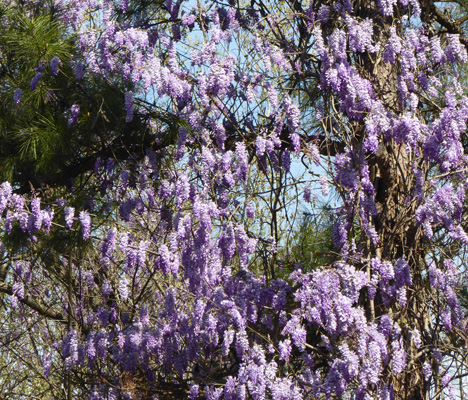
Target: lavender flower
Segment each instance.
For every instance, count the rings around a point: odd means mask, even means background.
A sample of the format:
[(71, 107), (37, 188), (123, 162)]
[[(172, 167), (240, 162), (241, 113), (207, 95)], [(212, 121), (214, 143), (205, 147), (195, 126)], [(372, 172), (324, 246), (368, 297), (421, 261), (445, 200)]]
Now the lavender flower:
[(59, 66), (63, 64), (62, 63), (59, 57), (53, 57), (50, 62), (50, 64), (49, 64), (52, 75), (56, 76), (57, 75)]
[(117, 234), (117, 230), (115, 228), (111, 228), (108, 232), (106, 237), (102, 243), (101, 246), (101, 253), (102, 257), (110, 257), (115, 248)]
[(437, 349), (437, 348), (433, 350), (433, 354), (432, 354), (435, 360), (437, 360), (440, 364), (442, 361), (442, 355), (439, 349)]
[(68, 120), (68, 126), (70, 126), (70, 127), (74, 125), (78, 122), (78, 118), (80, 109), (80, 105), (76, 104), (73, 104), (70, 110), (70, 117)]
[(245, 143), (243, 142), (236, 143), (237, 166), (235, 173), (236, 176), (239, 181), (245, 182), (247, 178), (247, 174), (249, 166)]
[(338, 61), (344, 61), (346, 58), (346, 34), (343, 30), (335, 29), (328, 39), (330, 49)]
[(452, 378), (452, 376), (450, 374), (446, 373), (442, 376), (441, 383), (443, 387), (447, 387), (447, 386), (450, 382)]
[(422, 343), (421, 337), (420, 333), (418, 329), (414, 329), (411, 333), (413, 341), (414, 344), (416, 348), (417, 348), (421, 347)]
[(54, 214), (54, 210), (52, 209), (47, 208), (47, 209), (42, 211), (42, 219), (44, 230), (45, 233), (48, 234), (50, 230), (52, 223)]
[(439, 36), (436, 35), (431, 38), (430, 48), (431, 46), (431, 59), (432, 59), (434, 63), (438, 63), (442, 64), (446, 62), (446, 57), (441, 47), (440, 40)]
[(30, 90), (33, 91), (36, 89), (38, 84), (42, 77), (42, 73), (41, 72), (37, 72), (35, 76), (32, 79), (30, 83)]
[(84, 64), (80, 62), (79, 61), (75, 67), (75, 78), (79, 81), (83, 78), (84, 74)]
[(36, 230), (38, 230), (42, 227), (43, 216), (42, 212), (40, 208), (40, 198), (36, 198), (31, 201), (31, 205), (32, 219), (29, 219), (33, 222), (33, 227), (28, 229), (31, 233)]
[(317, 13), (317, 21), (318, 21), (322, 24), (324, 24), (328, 22), (329, 16), (329, 7), (323, 4), (322, 4), (319, 9)]
[(127, 300), (129, 292), (128, 291), (128, 282), (129, 284), (127, 277), (124, 276), (120, 281), (119, 284), (119, 292), (120, 296), (123, 301)]
[(397, 3), (397, 0), (378, 0), (378, 5), (380, 9), (380, 10), (384, 16), (389, 16), (393, 14), (393, 5), (394, 7)]
[(406, 361), (407, 357), (405, 350), (402, 348), (401, 344), (397, 341), (393, 341), (392, 344), (392, 365), (394, 373), (397, 374), (401, 373), (404, 369), (406, 365)]
[(280, 359), (284, 360), (289, 363), (289, 359), (292, 351), (291, 341), (288, 339), (279, 342), (278, 346)]
[(400, 37), (396, 33), (396, 28), (392, 26), (390, 29), (390, 37), (384, 51), (382, 55), (384, 61), (389, 63), (394, 64), (396, 60), (396, 55), (400, 54), (402, 47), (401, 41)]
[(257, 136), (255, 144), (256, 148), (256, 152), (257, 156), (261, 157), (265, 154), (266, 146), (266, 141), (264, 137), (260, 135), (258, 136)]
[(185, 26), (189, 27), (191, 29), (193, 28), (195, 21), (195, 15), (191, 14), (184, 14), (182, 17), (182, 25)]
[(43, 355), (42, 360), (43, 373), (45, 377), (48, 377), (50, 373), (51, 365), (51, 356), (50, 352), (46, 351)]
[(190, 387), (189, 396), (190, 400), (194, 400), (197, 399), (199, 392), (199, 385), (195, 384), (192, 384)]
[(21, 101), (22, 95), (22, 91), (21, 89), (17, 89), (14, 91), (13, 100), (16, 104), (19, 104)]
[(329, 194), (328, 181), (326, 178), (327, 177), (322, 176), (320, 179), (321, 183), (321, 189), (322, 195), (326, 197)]
[(65, 207), (64, 211), (65, 215), (65, 221), (68, 228), (71, 229), (74, 220), (74, 216), (75, 210), (73, 207)]
[(87, 240), (89, 238), (91, 230), (91, 218), (88, 212), (86, 211), (81, 211), (79, 215), (79, 219), (81, 224), (83, 239), (83, 240)]
[(290, 172), (291, 162), (290, 153), (288, 149), (285, 149), (282, 154), (282, 158), (281, 156), (282, 161), (282, 165), (285, 172), (288, 173)]
[(432, 374), (432, 368), (428, 361), (425, 361), (423, 365), (423, 372), (426, 379), (427, 380), (429, 380)]
[(112, 290), (112, 287), (110, 281), (107, 279), (105, 279), (101, 286), (101, 292), (103, 296), (103, 297), (107, 299)]
[(255, 203), (249, 201), (246, 207), (246, 214), (248, 218), (253, 219), (255, 218)]
[(306, 183), (304, 186), (303, 193), (303, 197), (305, 202), (310, 203), (311, 203), (312, 199), (312, 192), (310, 183)]
[(19, 300), (23, 300), (24, 298), (25, 290), (23, 282), (15, 282), (13, 285), (13, 295), (17, 297)]
[(449, 308), (445, 308), (440, 314), (440, 317), (443, 324), (445, 328), (448, 332), (451, 332), (452, 328), (452, 320), (451, 313)]

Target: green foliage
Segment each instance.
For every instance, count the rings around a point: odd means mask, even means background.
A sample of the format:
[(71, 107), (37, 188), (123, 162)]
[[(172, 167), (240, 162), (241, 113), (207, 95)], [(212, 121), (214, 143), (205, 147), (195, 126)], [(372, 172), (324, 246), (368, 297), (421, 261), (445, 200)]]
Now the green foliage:
[(322, 266), (330, 265), (337, 258), (336, 249), (333, 244), (333, 220), (329, 217), (332, 215), (329, 210), (329, 206), (325, 206), (319, 208), (312, 213), (304, 213), (301, 221), (294, 233), (291, 241), (291, 245), (284, 257), (284, 263), (290, 270), (298, 266), (305, 272), (310, 272)]
[[(0, 143), (0, 181), (8, 180), (23, 192), (28, 192), (32, 186), (36, 188), (61, 185), (74, 180), (82, 174), (93, 169), (96, 159), (114, 158), (118, 161), (145, 156), (144, 150), (155, 145), (152, 129), (146, 121), (150, 116), (136, 115), (131, 123), (125, 123), (124, 92), (133, 89), (128, 82), (116, 79), (110, 81), (100, 76), (88, 76), (81, 80), (75, 77), (75, 68), (79, 58), (74, 37), (57, 20), (57, 14), (50, 12), (46, 14), (36, 14), (17, 6), (2, 9), (3, 20), (9, 22), (0, 25), (0, 61), (1, 65), (0, 82)], [(161, 124), (171, 133), (178, 124), (161, 111)], [(58, 74), (54, 77), (48, 65), (54, 57), (60, 58), (61, 62)], [(69, 123), (71, 108), (74, 104), (80, 106), (78, 121), (75, 125)], [(35, 90), (30, 90), (30, 84), (40, 68), (42, 76)], [(18, 88), (24, 92), (18, 105), (13, 100), (13, 93)], [(168, 136), (168, 142), (175, 139), (173, 134)]]

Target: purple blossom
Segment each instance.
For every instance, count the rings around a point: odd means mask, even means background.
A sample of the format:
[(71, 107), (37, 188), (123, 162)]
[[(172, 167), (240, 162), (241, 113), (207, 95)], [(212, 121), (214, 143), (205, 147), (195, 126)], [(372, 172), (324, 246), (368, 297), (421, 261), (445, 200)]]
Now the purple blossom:
[(144, 266), (144, 265), (146, 258), (146, 254), (150, 244), (148, 241), (143, 240), (139, 242), (137, 254), (137, 262), (140, 266)]
[(62, 354), (65, 360), (66, 369), (70, 371), (71, 367), (77, 363), (79, 359), (78, 348), (78, 339), (77, 332), (73, 329), (71, 329), (68, 334), (64, 340), (62, 344)]
[(450, 374), (446, 373), (442, 376), (441, 383), (443, 387), (447, 387), (447, 386), (450, 382), (452, 378), (452, 376)]
[(440, 314), (440, 317), (443, 324), (445, 328), (448, 332), (451, 332), (452, 328), (452, 320), (451, 313), (449, 308), (445, 308)]
[(310, 153), (310, 156), (312, 160), (316, 165), (320, 165), (320, 153), (317, 147), (314, 143), (309, 143), (308, 145), (308, 149)]
[(41, 72), (37, 72), (35, 76), (32, 79), (30, 83), (30, 90), (33, 91), (36, 89), (38, 84), (42, 77), (42, 73)]
[[(298, 107), (294, 104), (289, 96), (285, 96), (283, 104), (283, 106), (288, 117), (288, 123), (292, 129), (292, 133), (293, 133), (299, 128), (300, 124), (300, 111)], [(299, 149), (293, 144), (293, 146), (296, 153), (298, 153)], [(291, 137), (291, 132), (290, 134), (290, 139)]]
[(13, 100), (16, 103), (14, 104), (19, 104), (21, 102), (22, 94), (22, 89), (17, 89), (14, 91)]
[(111, 228), (108, 232), (106, 237), (102, 243), (101, 246), (101, 255), (104, 257), (110, 257), (115, 248), (117, 233), (117, 232), (116, 228)]
[(70, 117), (68, 120), (68, 126), (72, 126), (76, 124), (78, 121), (79, 113), (80, 109), (80, 105), (76, 104), (73, 104), (70, 110)]
[(348, 240), (348, 233), (350, 226), (349, 222), (342, 218), (340, 218), (335, 224), (333, 227), (333, 243), (336, 247), (340, 249), (343, 248), (347, 248), (346, 247)]
[(62, 63), (59, 57), (53, 57), (50, 62), (50, 69), (53, 76), (55, 76), (57, 75), (59, 66), (63, 64)]
[(52, 223), (54, 215), (54, 210), (52, 209), (47, 208), (47, 209), (42, 211), (42, 219), (44, 230), (45, 233), (48, 234), (50, 230)]
[(398, 374), (402, 372), (406, 366), (406, 364), (407, 356), (405, 351), (402, 347), (401, 345), (402, 344), (397, 341), (393, 341), (392, 344), (392, 364), (393, 370), (395, 374)]
[(237, 166), (235, 172), (236, 178), (240, 181), (245, 182), (247, 178), (247, 174), (249, 166), (245, 143), (243, 142), (237, 142), (236, 145)]
[(435, 348), (437, 349), (434, 349), (432, 354), (435, 360), (437, 360), (440, 364), (442, 361), (442, 355), (439, 349)]
[(303, 197), (305, 202), (310, 203), (311, 203), (312, 199), (312, 192), (310, 183), (306, 183), (304, 186), (303, 193)]
[[(0, 185), (0, 217), (5, 209), (6, 209), (8, 205), (11, 200), (12, 194), (12, 188), (9, 182), (5, 182)], [(16, 210), (19, 212), (22, 210)]]
[(119, 293), (122, 300), (125, 301), (127, 300), (129, 293), (128, 286), (129, 282), (127, 278), (127, 277), (124, 276), (120, 281), (119, 284)]
[(95, 344), (95, 333), (91, 331), (88, 335), (87, 340), (85, 347), (85, 352), (88, 359), (92, 361), (96, 356), (97, 354)]
[(418, 0), (409, 0), (409, 2), (413, 7), (413, 13), (417, 18), (421, 13), (421, 8), (419, 3)]
[(81, 224), (83, 240), (87, 240), (89, 238), (91, 231), (91, 218), (88, 212), (84, 210), (85, 211), (81, 211), (79, 215), (79, 219)]
[(375, 46), (373, 42), (373, 21), (369, 19), (365, 19), (363, 22), (359, 23), (347, 14), (346, 21), (348, 25), (348, 37), (350, 50), (353, 52), (361, 52), (368, 51), (372, 53), (378, 51), (379, 45)]
[(291, 342), (289, 339), (285, 339), (284, 341), (280, 341), (278, 345), (280, 359), (285, 360), (283, 361), (289, 362), (289, 360), (291, 353), (292, 349)]
[(429, 362), (427, 361), (425, 361), (423, 365), (423, 372), (426, 379), (427, 380), (429, 380), (432, 374), (432, 368)]
[(42, 363), (43, 373), (45, 377), (48, 377), (50, 373), (51, 365), (52, 361), (50, 352), (47, 351), (43, 353), (42, 359)]
[(223, 356), (227, 356), (229, 354), (230, 348), (231, 345), (234, 339), (235, 331), (234, 331), (230, 329), (224, 332), (224, 337), (222, 347), (222, 352)]
[(249, 348), (249, 342), (246, 334), (244, 330), (243, 330), (236, 332), (236, 341), (235, 345), (237, 356), (242, 360), (244, 360)]
[(322, 4), (318, 10), (316, 19), (322, 24), (324, 24), (328, 22), (329, 16), (329, 7), (323, 4)]
[(330, 49), (338, 61), (344, 61), (346, 58), (346, 34), (343, 30), (335, 29), (332, 33), (328, 39)]
[(226, 379), (226, 383), (224, 387), (224, 399), (227, 400), (232, 400), (236, 399), (236, 394), (235, 389), (236, 383), (236, 379), (231, 376), (230, 376)]
[(199, 385), (197, 384), (192, 384), (190, 387), (189, 396), (190, 400), (194, 400), (198, 398), (199, 390)]
[[(73, 317), (77, 332), (69, 331), (61, 346), (66, 370), (86, 374), (97, 371), (113, 385), (125, 385), (117, 371), (136, 372), (153, 387), (183, 379), (190, 386), (189, 398), (261, 399), (342, 398), (391, 400), (395, 395), (387, 377), (421, 365), (408, 360), (422, 347), (421, 321), (411, 320), (402, 327), (393, 319), (416, 299), (408, 289), (412, 284), (414, 268), (410, 248), (396, 260), (390, 247), (380, 255), (377, 245), (386, 216), (377, 203), (386, 187), (375, 184), (387, 178), (382, 164), (375, 179), (370, 178), (377, 158), (393, 144), (407, 150), (409, 163), (398, 165), (407, 172), (402, 190), (414, 190), (400, 207), (417, 209), (415, 218), (430, 245), (432, 240), (468, 242), (463, 226), (466, 184), (466, 161), (462, 141), (468, 118), (468, 100), (451, 64), (468, 58), (458, 35), (426, 33), (412, 18), (421, 11), (417, 1), (378, 0), (375, 5), (392, 26), (387, 31), (364, 15), (352, 1), (305, 4), (304, 13), (294, 13), (286, 43), (272, 39), (269, 27), (281, 28), (273, 7), (265, 18), (256, 10), (216, 5), (207, 10), (195, 8), (180, 16), (180, 0), (165, 1), (172, 24), (153, 24), (121, 14), (128, 11), (128, 1), (79, 1), (63, 17), (78, 37), (82, 59), (96, 79), (117, 82), (124, 80), (144, 98), (154, 86), (154, 107), (164, 106), (180, 122), (187, 121), (170, 147), (152, 114), (142, 116), (151, 129), (154, 154), (139, 163), (142, 153), (129, 149), (129, 158), (117, 164), (98, 162), (93, 179), (105, 183), (103, 202), (120, 207), (109, 232), (106, 224), (92, 230), (100, 253), (95, 267), (72, 265), (73, 276), (84, 281), (74, 294)], [(342, 201), (334, 215), (333, 241), (340, 252), (333, 255), (336, 261), (311, 269), (307, 260), (299, 260), (288, 280), (282, 280), (289, 269), (282, 266), (287, 237), (280, 234), (278, 245), (266, 228), (253, 223), (260, 190), (249, 184), (249, 168), (262, 173), (267, 183), (271, 172), (280, 175), (291, 168), (291, 156), (285, 142), (290, 141), (297, 157), (323, 167), (319, 184), (325, 197), (329, 186), (338, 187)], [(421, 278), (430, 280), (428, 289), (441, 299), (439, 314), (429, 318), (435, 324), (464, 328), (463, 313), (457, 298), (459, 267), (446, 261), (428, 266)], [(322, 134), (301, 122), (301, 113), (284, 84), (290, 73), (303, 80), (319, 74), (317, 92), (322, 96), (310, 110), (330, 133), (329, 144), (349, 143), (347, 149), (327, 157)], [(6, 185), (0, 188), (0, 217), (5, 217), (5, 233), (17, 225), (24, 231), (49, 230), (54, 209), (41, 210), (39, 199), (30, 201), (31, 214)], [(12, 271), (12, 306), (28, 309), (21, 302), (26, 287), (29, 295), (38, 296), (35, 280), (49, 275)], [(238, 62), (227, 52), (240, 26), (253, 41)], [(398, 98), (383, 93), (374, 76), (380, 69), (397, 74)], [(205, 34), (186, 63), (183, 36), (198, 23)], [(69, 316), (68, 302), (60, 289), (49, 285), (44, 302), (65, 305), (62, 315)], [(93, 397), (132, 397), (138, 393), (111, 392), (106, 384), (99, 383), (89, 389)], [(298, 54), (298, 27), (312, 34), (309, 58)], [(354, 57), (361, 52), (381, 54), (384, 65), (376, 64), (374, 72)], [(84, 240), (91, 236), (91, 217), (86, 210), (78, 214)], [(79, 105), (66, 112), (72, 134), (81, 134), (78, 128)], [(126, 121), (131, 122), (135, 105), (132, 92), (124, 93)], [(308, 182), (296, 181), (299, 192), (302, 184), (304, 201), (313, 201), (312, 188)], [(64, 208), (66, 227), (73, 229), (75, 209)], [(368, 300), (378, 302), (375, 318), (366, 314)], [(58, 74), (60, 61), (54, 58), (49, 64), (52, 75)], [(450, 77), (451, 89), (435, 78), (443, 73)], [(83, 77), (84, 64), (75, 64), (77, 81)], [(81, 322), (91, 330), (84, 344), (79, 343), (84, 331)], [(443, 176), (432, 184), (426, 181), (426, 173)], [(43, 61), (34, 73), (44, 74), (48, 65)], [(430, 371), (429, 358), (421, 368), (427, 378)], [(115, 241), (119, 233), (121, 254), (115, 253)], [(423, 106), (427, 99), (436, 105), (428, 112)], [(112, 139), (101, 144), (110, 150), (115, 144)], [(114, 368), (107, 368), (105, 358), (110, 355)], [(155, 161), (175, 157), (167, 165)], [(326, 349), (328, 360), (321, 353), (315, 346)], [(262, 274), (262, 259), (269, 274)], [(241, 71), (245, 62), (253, 70)], [(89, 17), (97, 22), (90, 30)], [(102, 299), (92, 300), (102, 290)]]
[(458, 34), (447, 34), (447, 38), (449, 43), (445, 50), (445, 54), (447, 58), (451, 63), (455, 62), (456, 58), (459, 58), (462, 63), (465, 63), (467, 60), (467, 52), (464, 46), (460, 42)]
[(324, 197), (328, 196), (329, 192), (328, 181), (326, 178), (327, 177), (322, 176), (320, 179), (321, 185), (321, 190), (322, 194)]
[(253, 219), (255, 218), (255, 203), (249, 201), (246, 207), (246, 214), (248, 218)]
[(78, 62), (75, 67), (75, 78), (79, 81), (83, 78), (84, 74), (84, 64), (80, 62)]
[(419, 330), (417, 329), (413, 329), (415, 330), (411, 331), (411, 334), (413, 342), (416, 348), (420, 348), (422, 344), (421, 336)]
[(101, 286), (101, 292), (104, 298), (107, 298), (111, 292), (112, 291), (112, 287), (110, 281), (107, 279), (105, 279)]
[(182, 25), (185, 26), (186, 26), (192, 29), (194, 25), (196, 17), (192, 14), (184, 14), (182, 17)]
[(264, 85), (267, 91), (268, 99), (271, 109), (275, 111), (278, 106), (278, 95), (276, 90), (274, 86), (269, 82), (265, 82), (265, 84)]
[(73, 207), (65, 207), (64, 211), (65, 215), (65, 221), (68, 228), (71, 229), (74, 220), (74, 216), (75, 210)]
[(24, 298), (25, 290), (23, 282), (15, 282), (13, 285), (13, 295), (17, 297), (19, 300), (23, 300)]
[(220, 400), (223, 393), (223, 389), (222, 388), (218, 388), (210, 387), (207, 386), (205, 389), (206, 397), (207, 400)]
[(281, 156), (282, 162), (282, 166), (285, 172), (288, 173), (290, 172), (291, 162), (290, 154), (288, 150), (286, 149), (285, 149), (282, 154), (282, 158)]
[(295, 329), (291, 331), (291, 337), (295, 346), (300, 350), (302, 351), (305, 349), (307, 333), (305, 328), (301, 325), (296, 325)]
[(106, 358), (109, 345), (109, 334), (104, 330), (100, 330), (97, 334), (95, 338), (96, 348), (98, 356), (102, 359)]
[(256, 140), (255, 144), (256, 148), (256, 152), (257, 156), (261, 157), (265, 154), (266, 146), (266, 141), (264, 137), (259, 135)]
[(34, 230), (38, 230), (41, 228), (43, 220), (43, 214), (40, 208), (40, 202), (41, 202), (40, 198), (36, 198), (31, 201), (31, 209), (33, 220), (32, 218), (33, 223), (33, 227), (30, 231), (31, 234)]
[(396, 28), (392, 26), (390, 29), (390, 37), (382, 55), (384, 61), (393, 64), (396, 62), (396, 56), (401, 53), (402, 46), (401, 39), (396, 33)]

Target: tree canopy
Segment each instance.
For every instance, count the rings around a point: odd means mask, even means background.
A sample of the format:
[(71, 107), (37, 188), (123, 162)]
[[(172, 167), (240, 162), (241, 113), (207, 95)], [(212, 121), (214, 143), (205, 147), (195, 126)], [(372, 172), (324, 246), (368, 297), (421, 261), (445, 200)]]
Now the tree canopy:
[(429, 0), (204, 1), (100, 0), (55, 1), (15, 0), (0, 2), (0, 250), (0, 397), (11, 399), (203, 399), (210, 400), (363, 399), (453, 399), (466, 397), (468, 297), (466, 276), (468, 164), (466, 66), (468, 61), (465, 2), (439, 3)]

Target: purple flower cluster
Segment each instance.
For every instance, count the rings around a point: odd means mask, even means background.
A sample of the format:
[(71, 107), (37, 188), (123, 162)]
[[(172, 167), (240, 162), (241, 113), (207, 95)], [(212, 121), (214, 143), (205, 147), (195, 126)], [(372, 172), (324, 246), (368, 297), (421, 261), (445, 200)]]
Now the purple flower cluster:
[(91, 218), (88, 212), (86, 211), (81, 211), (79, 215), (79, 219), (81, 224), (82, 232), (83, 239), (86, 240), (89, 238), (91, 230)]
[(55, 76), (58, 74), (58, 70), (60, 65), (62, 65), (62, 62), (59, 57), (53, 57), (50, 62), (50, 64), (49, 64), (52, 75)]
[[(377, 398), (392, 399), (395, 395), (391, 380), (419, 366), (429, 385), (432, 369), (427, 331), (417, 318), (409, 322), (399, 317), (417, 304), (413, 286), (439, 298), (427, 308), (435, 313), (428, 320), (440, 331), (454, 332), (466, 326), (457, 293), (460, 284), (455, 263), (447, 259), (420, 266), (403, 240), (392, 253), (386, 241), (394, 225), (385, 223), (384, 191), (406, 191), (405, 203), (392, 205), (395, 221), (408, 209), (417, 210), (401, 224), (416, 222), (432, 245), (444, 231), (449, 240), (467, 245), (468, 237), (463, 228), (466, 170), (463, 140), (468, 114), (468, 100), (457, 80), (455, 63), (467, 62), (466, 50), (456, 34), (428, 35), (411, 21), (422, 11), (417, 1), (399, 1), (398, 12), (411, 16), (406, 21), (393, 14), (398, 1), (379, 0), (376, 5), (384, 17), (394, 17), (396, 22), (386, 33), (369, 17), (358, 18), (351, 1), (309, 3), (307, 11), (287, 20), (292, 25), (284, 42), (270, 33), (284, 25), (284, 18), (272, 11), (265, 19), (253, 6), (245, 10), (226, 3), (184, 10), (181, 2), (168, 0), (160, 11), (164, 17), (156, 24), (143, 12), (133, 13), (134, 3), (121, 0), (118, 9), (109, 1), (96, 0), (64, 5), (64, 18), (78, 37), (81, 60), (74, 62), (76, 79), (83, 83), (87, 74), (125, 83), (123, 110), (127, 124), (137, 115), (148, 122), (155, 139), (143, 160), (124, 163), (97, 160), (94, 178), (108, 189), (100, 200), (116, 211), (105, 221), (94, 221), (92, 236), (90, 210), (98, 209), (75, 201), (83, 239), (97, 249), (83, 265), (58, 257), (72, 274), (73, 294), (52, 285), (43, 301), (63, 305), (60, 316), (74, 322), (55, 347), (62, 360), (44, 346), (42, 365), (45, 377), (63, 369), (103, 377), (86, 389), (92, 398), (125, 396), (127, 377), (135, 376), (149, 392), (175, 386), (184, 389), (189, 398), (226, 399)], [(334, 260), (312, 270), (307, 263), (289, 266), (285, 241), (274, 220), (286, 207), (288, 193), (277, 195), (281, 189), (300, 184), (293, 180), (295, 158), (322, 167), (318, 174), (323, 196), (328, 197), (331, 186), (340, 198), (333, 225)], [(35, 242), (51, 230), (57, 205), (43, 205), (40, 198), (15, 195), (10, 183), (0, 185), (0, 217), (8, 234), (17, 226)], [(321, 92), (313, 109), (327, 137), (310, 127), (294, 91), (284, 84), (299, 77), (309, 84), (310, 75), (318, 78)], [(19, 266), (8, 284), (13, 309), (21, 311), (27, 297), (48, 278)], [(75, 208), (67, 205), (53, 229), (75, 230)], [(66, 116), (71, 131), (77, 129), (80, 106), (74, 103)], [(45, 77), (46, 61), (37, 67), (29, 89), (34, 90)], [(443, 84), (437, 77), (450, 71), (453, 88), (439, 99)], [(170, 114), (175, 129), (160, 128), (161, 121), (150, 120), (156, 115)], [(54, 56), (48, 65), (54, 77), (65, 62)], [(310, 204), (315, 195), (307, 181), (300, 197)], [(378, 184), (394, 173), (393, 188)], [(246, 39), (243, 50), (231, 45), (238, 38)], [(310, 54), (305, 54), (303, 39), (309, 33)], [(367, 59), (375, 60), (375, 71), (366, 70)], [(12, 101), (19, 105), (22, 93), (17, 88)], [(430, 118), (425, 114), (428, 101), (435, 110)], [(396, 162), (392, 171), (385, 170), (388, 158)], [(259, 176), (260, 187), (251, 184), (251, 176)], [(435, 174), (454, 183), (425, 177)], [(237, 59), (231, 52), (233, 48), (243, 51)], [(448, 386), (451, 376), (441, 378), (443, 386)], [(200, 29), (196, 40), (187, 35)], [(393, 159), (388, 147), (400, 155)], [(437, 261), (443, 252), (432, 254)], [(414, 359), (417, 349), (422, 360)]]
[(19, 104), (21, 101), (22, 95), (22, 91), (21, 89), (17, 89), (14, 91), (13, 100), (16, 104)]

